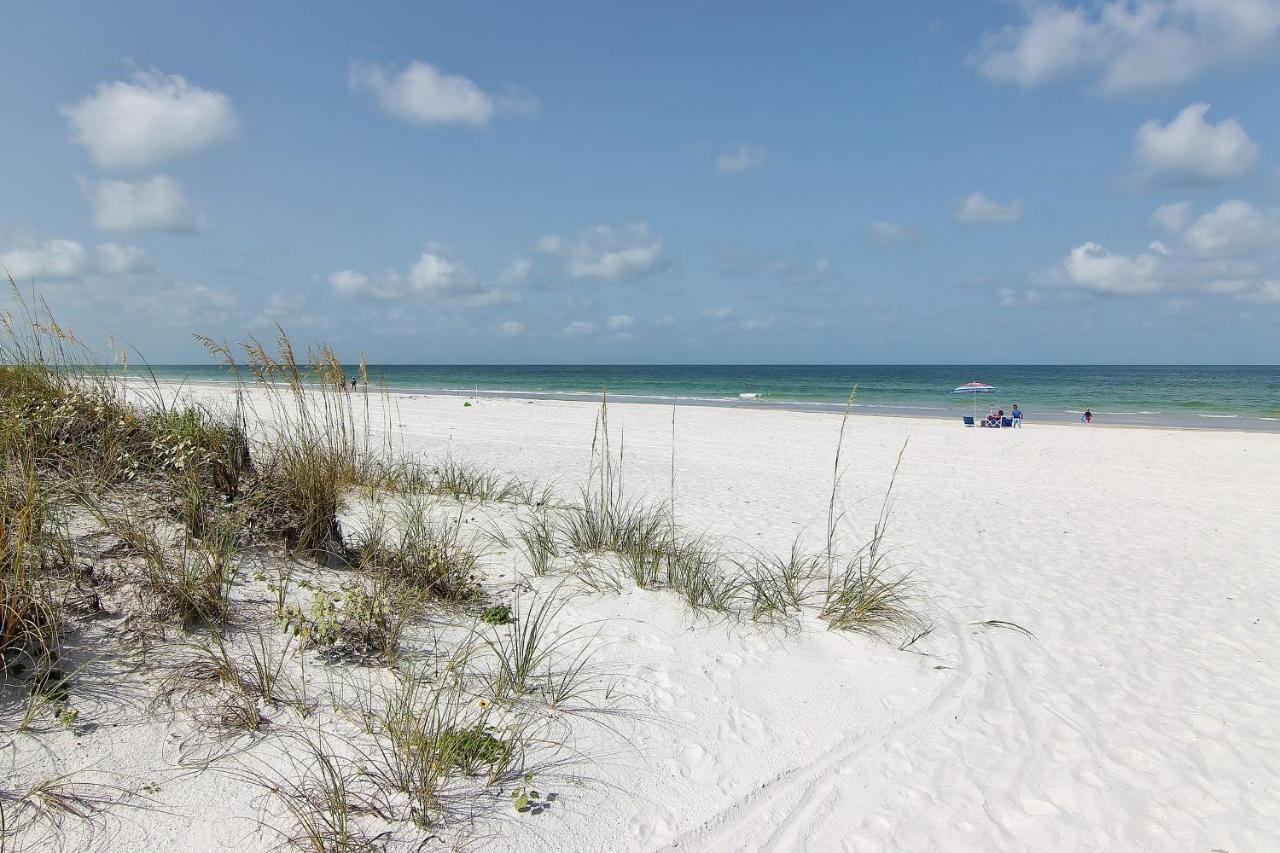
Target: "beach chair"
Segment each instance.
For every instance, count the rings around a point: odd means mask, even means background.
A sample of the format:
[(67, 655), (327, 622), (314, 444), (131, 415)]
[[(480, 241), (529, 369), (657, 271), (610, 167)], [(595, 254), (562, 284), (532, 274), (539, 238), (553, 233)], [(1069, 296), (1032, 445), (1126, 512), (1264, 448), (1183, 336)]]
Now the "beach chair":
[(1006, 428), (1014, 426), (1013, 417), (1006, 416), (1002, 418), (1001, 426)]
[(964, 426), (969, 427), (975, 426), (975, 422), (974, 417), (970, 416), (963, 416), (963, 420)]

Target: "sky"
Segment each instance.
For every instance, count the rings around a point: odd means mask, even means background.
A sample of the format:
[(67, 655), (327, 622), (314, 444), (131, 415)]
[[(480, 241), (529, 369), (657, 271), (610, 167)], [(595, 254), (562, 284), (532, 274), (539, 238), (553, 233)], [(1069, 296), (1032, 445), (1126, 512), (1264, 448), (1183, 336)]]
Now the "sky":
[(111, 339), (155, 363), (207, 361), (194, 332), (233, 342), (285, 329), (297, 344), (326, 340), (345, 358), (402, 363), (1280, 363), (1280, 0), (1181, 0), (780, 3), (511, 4), (467, 3), (121, 3), (7, 4), (0, 16), (7, 37), (0, 55), (0, 266), (98, 351)]

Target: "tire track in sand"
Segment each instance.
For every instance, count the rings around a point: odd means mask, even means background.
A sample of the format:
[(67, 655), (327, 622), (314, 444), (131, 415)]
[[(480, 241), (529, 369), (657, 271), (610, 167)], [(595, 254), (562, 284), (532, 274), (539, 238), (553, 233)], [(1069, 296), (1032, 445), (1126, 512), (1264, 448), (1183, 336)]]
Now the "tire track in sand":
[[(807, 825), (818, 810), (829, 801), (840, 779), (839, 769), (874, 747), (901, 736), (929, 721), (949, 712), (972, 694), (981, 693), (986, 667), (986, 655), (977, 660), (967, 633), (953, 617), (947, 617), (957, 642), (960, 661), (955, 674), (927, 705), (891, 726), (845, 738), (812, 762), (779, 773), (699, 825), (680, 834), (654, 850), (707, 850), (740, 849), (795, 849), (795, 832)], [(781, 820), (770, 819), (779, 806), (787, 811)], [(798, 797), (798, 804), (789, 805), (781, 801)], [(755, 837), (758, 841), (746, 842), (747, 835)], [(771, 833), (768, 823), (777, 823)], [(767, 833), (767, 840), (758, 840)]]

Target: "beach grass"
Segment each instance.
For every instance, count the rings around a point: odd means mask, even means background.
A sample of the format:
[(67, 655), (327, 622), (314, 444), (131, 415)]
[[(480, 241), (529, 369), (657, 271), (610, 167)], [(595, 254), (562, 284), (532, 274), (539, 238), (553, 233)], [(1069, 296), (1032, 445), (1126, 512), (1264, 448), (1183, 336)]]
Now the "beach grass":
[[(396, 453), (388, 419), (375, 442), (364, 360), (353, 390), (333, 349), (319, 344), (300, 357), (281, 328), (269, 345), (251, 336), (240, 348), (199, 338), (235, 381), (234, 404), (219, 408), (186, 401), (178, 393), (104, 365), (53, 318), (20, 302), (26, 315), (6, 318), (0, 358), (0, 645), (5, 689), (23, 687), (28, 697), (14, 730), (24, 730), (39, 717), (74, 726), (76, 681), (63, 667), (62, 636), (81, 629), (64, 602), (86, 583), (78, 548), (92, 554), (92, 599), (108, 596), (130, 630), (105, 654), (155, 673), (157, 699), (207, 741), (288, 742), (287, 760), (245, 772), (290, 821), (278, 833), (290, 846), (314, 850), (367, 850), (410, 825), (421, 839), (447, 826), (463, 842), (499, 785), (520, 785), (534, 758), (570, 751), (570, 720), (613, 711), (610, 671), (598, 663), (607, 623), (575, 623), (567, 603), (583, 591), (612, 595), (637, 587), (702, 616), (796, 627), (809, 615), (832, 629), (888, 636), (922, 631), (914, 578), (890, 562), (888, 495), (868, 542), (846, 550), (837, 533), (847, 411), (837, 443), (826, 539), (820, 551), (734, 553), (733, 544), (683, 530), (677, 518), (675, 416), (672, 420), (670, 496), (657, 504), (634, 498), (624, 486), (626, 437), (612, 435), (607, 394), (597, 412), (586, 480), (570, 501), (553, 488), (447, 456), (433, 463)], [(514, 580), (492, 606), (489, 556), (463, 524), (474, 506), (497, 507), (490, 545), (514, 556)], [(93, 819), (55, 784), (31, 799), (0, 783), (1, 821), (57, 812)], [(361, 735), (324, 734), (312, 717), (361, 722)], [(347, 701), (337, 697), (335, 673), (367, 672)], [(355, 502), (365, 510), (359, 524), (343, 513)], [(142, 645), (127, 648), (124, 636), (145, 636)]]

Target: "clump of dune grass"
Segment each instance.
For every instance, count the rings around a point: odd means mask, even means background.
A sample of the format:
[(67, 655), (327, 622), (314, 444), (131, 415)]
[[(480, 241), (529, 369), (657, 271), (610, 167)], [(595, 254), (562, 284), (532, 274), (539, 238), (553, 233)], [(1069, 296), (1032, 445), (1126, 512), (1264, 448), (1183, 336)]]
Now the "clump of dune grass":
[(129, 793), (120, 787), (76, 779), (71, 773), (43, 779), (16, 789), (0, 786), (0, 851), (34, 849), (64, 849), (63, 829), (68, 819), (91, 821), (109, 806), (119, 803)]
[(795, 619), (813, 602), (822, 584), (823, 555), (807, 554), (796, 541), (786, 556), (769, 553), (757, 553), (738, 561), (737, 566), (741, 583), (741, 596), (752, 621), (779, 623)]
[(437, 519), (432, 513), (432, 505), (420, 495), (411, 495), (402, 500), (389, 519), (384, 513), (374, 516), (354, 538), (349, 547), (353, 562), (364, 570), (383, 574), (392, 583), (407, 587), (424, 597), (449, 602), (459, 602), (477, 598), (480, 592), (477, 571), (478, 556), (461, 541), (462, 509), (452, 521)]
[(519, 743), (511, 734), (512, 726), (504, 725), (505, 733), (499, 731), (499, 721), (492, 704), (471, 698), (456, 678), (439, 679), (423, 667), (407, 667), (398, 672), (395, 684), (385, 694), (368, 724), (376, 739), (377, 753), (371, 774), (382, 783), (406, 795), (409, 803), (409, 819), (423, 829), (440, 823), (448, 816), (448, 789), (455, 776), (481, 776), (488, 785), (502, 777), (519, 759)]
[(433, 466), (430, 473), (431, 490), (437, 494), (450, 496), (456, 499), (486, 502), (509, 502), (519, 496), (519, 486), (515, 480), (504, 476), (489, 468), (448, 458)]
[(266, 721), (260, 710), (264, 706), (288, 707), (304, 717), (311, 711), (311, 704), (304, 689), (289, 673), (288, 663), (293, 637), (288, 637), (279, 645), (261, 631), (248, 638), (243, 652), (236, 651), (230, 640), (222, 634), (214, 633), (208, 640), (187, 643), (165, 666), (165, 674), (160, 682), (159, 699), (170, 708), (181, 707), (220, 728), (235, 731), (258, 731)]
[(48, 490), (36, 470), (29, 446), (9, 429), (0, 434), (0, 453), (5, 453), (4, 468), (0, 472), (0, 664), (6, 674), (16, 665), (29, 666), (57, 651), (60, 614), (42, 577), (55, 550)]
[(481, 635), (487, 651), (484, 678), (487, 694), (499, 702), (512, 702), (531, 695), (540, 695), (549, 706), (558, 706), (580, 695), (583, 687), (593, 676), (591, 661), (595, 652), (588, 632), (590, 624), (579, 625), (566, 631), (557, 630), (554, 623), (566, 604), (554, 593), (535, 597), (523, 608), (516, 601), (511, 622), (495, 627)]
[(530, 513), (519, 515), (516, 520), (515, 544), (535, 575), (540, 576), (547, 574), (554, 560), (559, 557), (558, 529), (554, 518), (543, 508)]
[(741, 582), (723, 570), (724, 559), (716, 545), (704, 538), (686, 538), (669, 541), (663, 558), (664, 586), (679, 594), (692, 610), (731, 614), (741, 590)]
[(288, 846), (313, 853), (359, 853), (381, 849), (377, 837), (362, 827), (361, 820), (370, 817), (385, 817), (386, 813), (379, 803), (378, 791), (357, 757), (335, 746), (341, 740), (324, 734), (318, 729), (293, 732), (279, 762), (259, 762), (238, 774), (248, 782), (265, 790), (273, 800), (282, 806), (293, 825), (287, 830), (276, 830)]
[(829, 569), (820, 615), (832, 629), (875, 634), (903, 633), (917, 634), (926, 627), (926, 621), (915, 608), (916, 590), (910, 574), (897, 572), (891, 562), (885, 539), (891, 513), (893, 491), (906, 449), (905, 443), (899, 454), (869, 539), (836, 570)]
[(305, 361), (299, 360), (285, 332), (278, 327), (274, 351), (252, 336), (244, 346), (245, 362), (243, 369), (230, 347), (202, 337), (201, 342), (242, 382), (250, 381), (263, 392), (271, 411), (264, 421), (266, 434), (261, 444), (250, 501), (255, 524), (270, 535), (284, 540), (289, 547), (324, 560), (341, 559), (345, 554), (337, 518), (344, 490), (369, 478), (372, 454), (367, 443), (367, 425), (362, 439), (341, 363), (332, 349), (322, 344), (309, 351)]
[(90, 493), (81, 493), (79, 501), (97, 521), (102, 530), (117, 539), (127, 554), (137, 559), (146, 593), (157, 613), (171, 613), (183, 627), (198, 623), (221, 624), (230, 609), (230, 595), (236, 576), (234, 562), (239, 525), (237, 515), (223, 512), (204, 525), (204, 538), (196, 539), (186, 531), (175, 533), (160, 520), (146, 513), (143, 501), (136, 496), (117, 497), (107, 502)]

